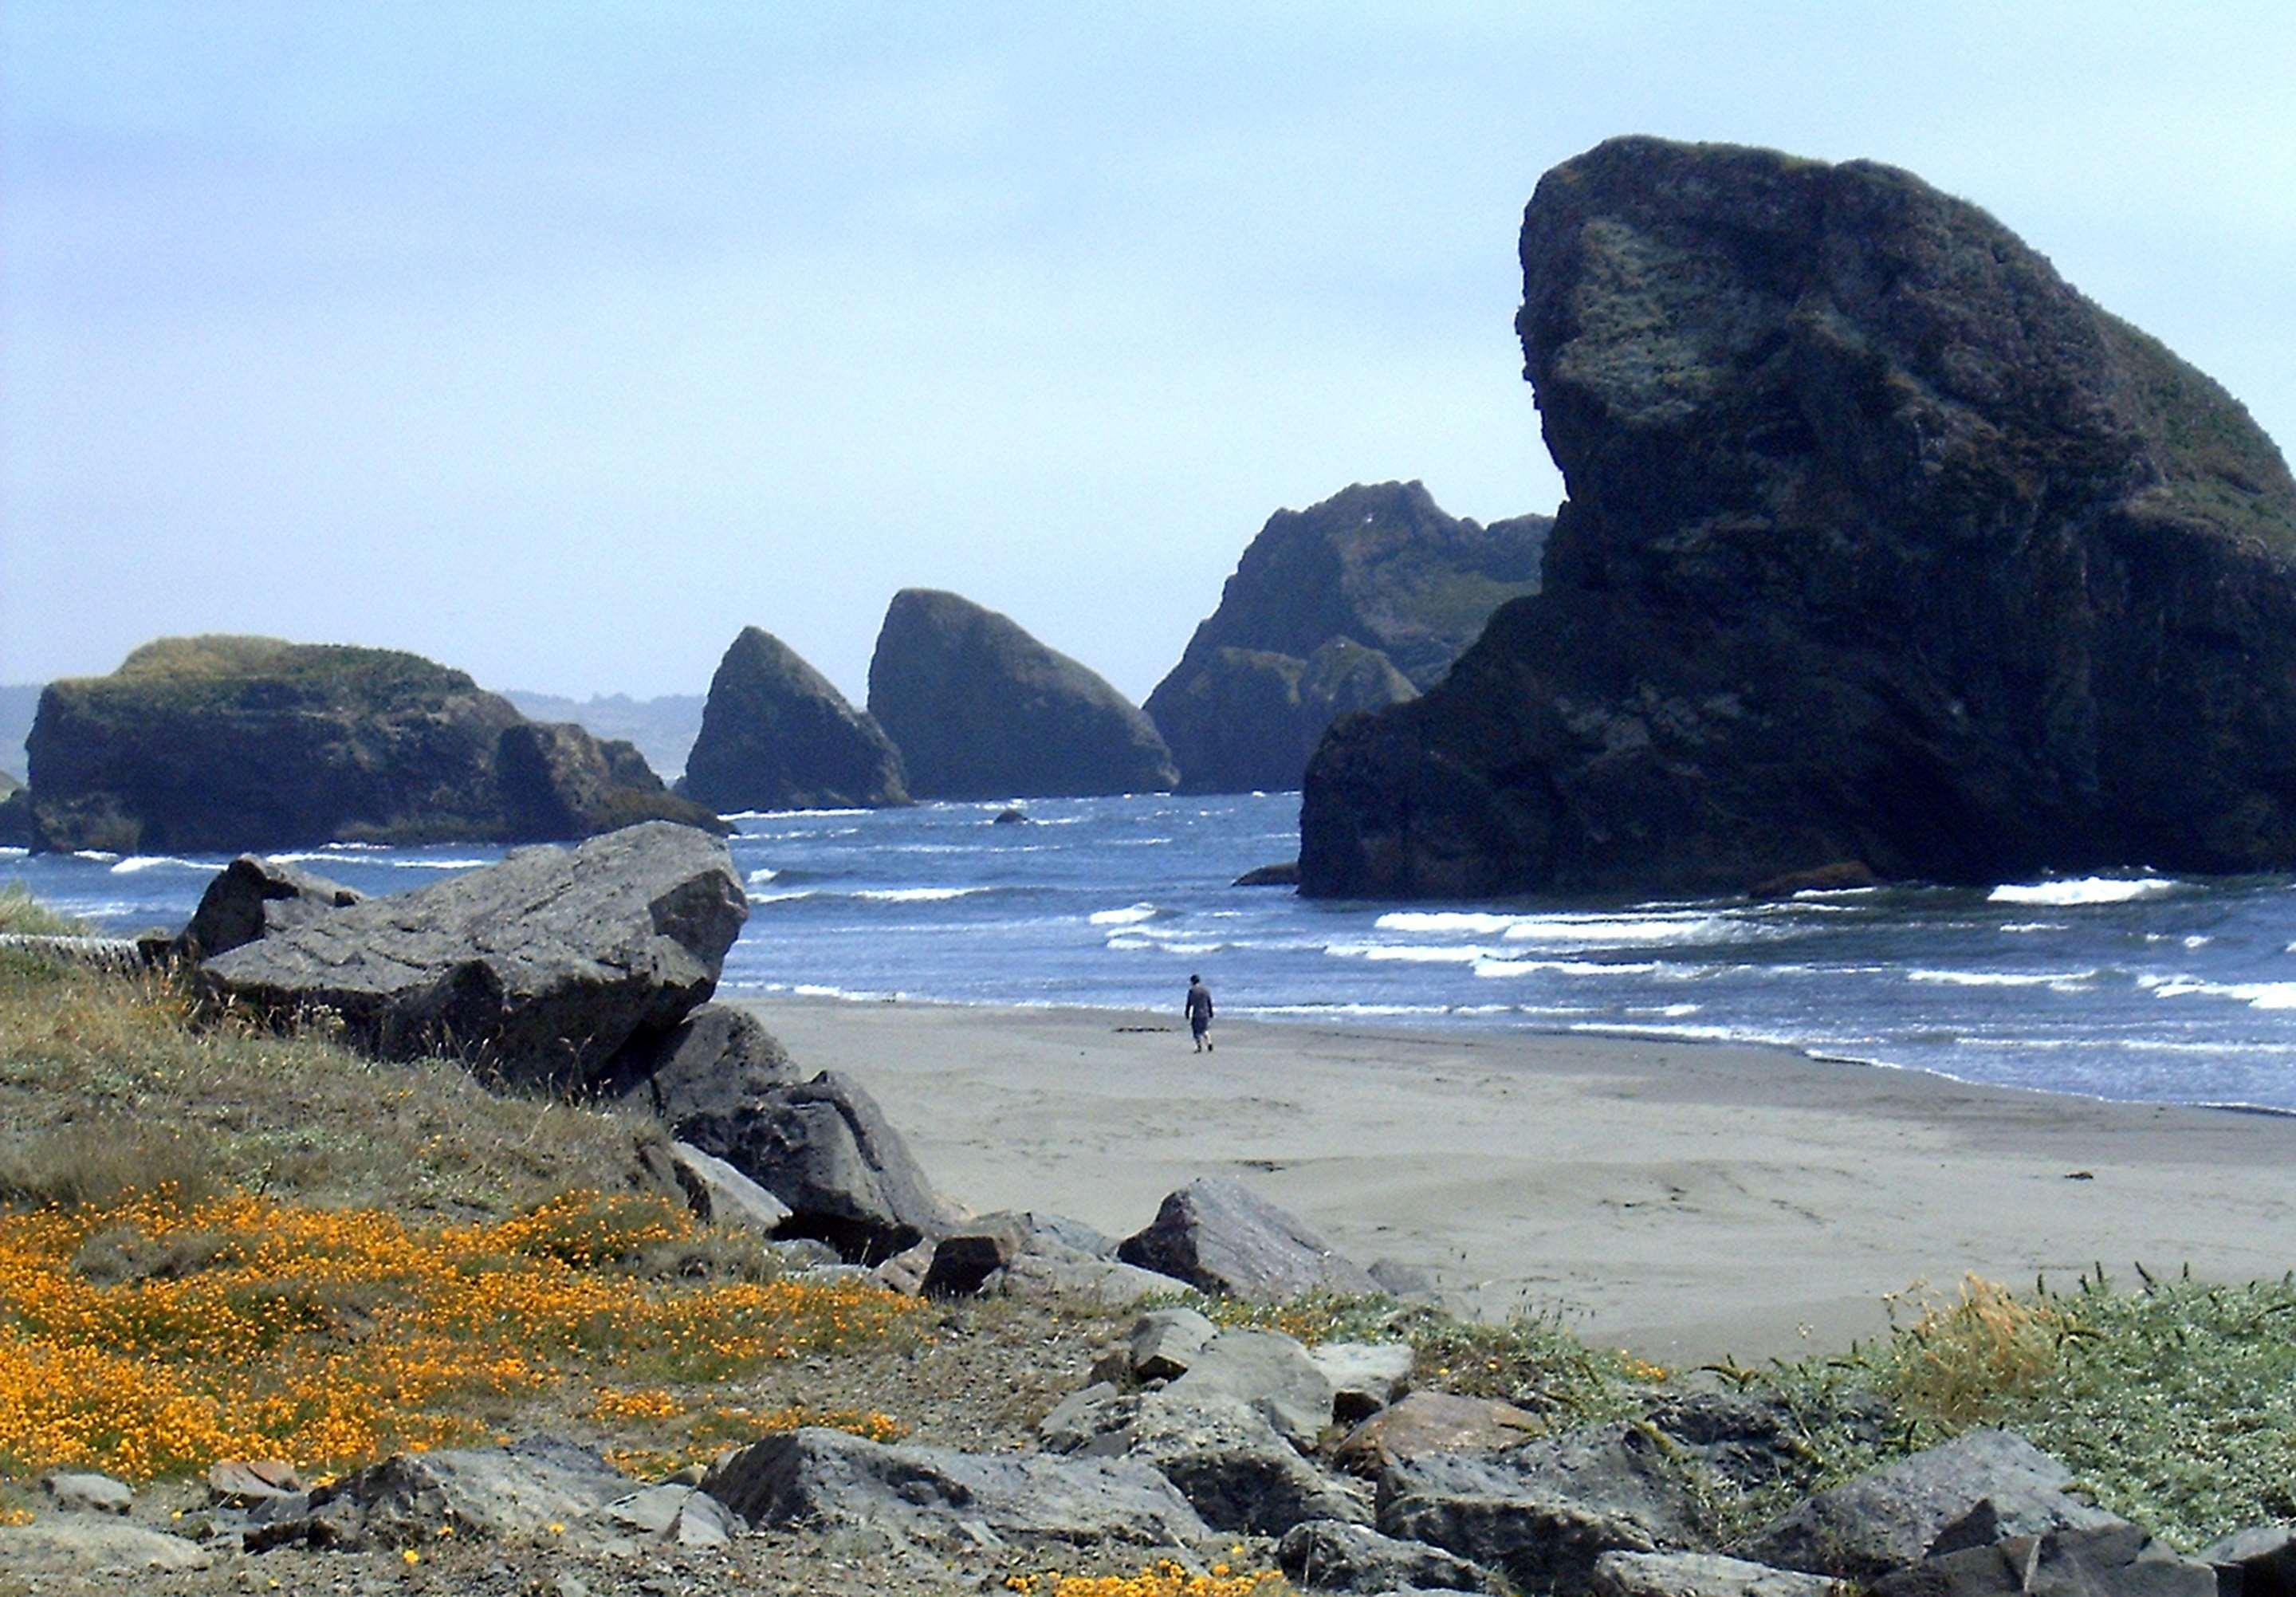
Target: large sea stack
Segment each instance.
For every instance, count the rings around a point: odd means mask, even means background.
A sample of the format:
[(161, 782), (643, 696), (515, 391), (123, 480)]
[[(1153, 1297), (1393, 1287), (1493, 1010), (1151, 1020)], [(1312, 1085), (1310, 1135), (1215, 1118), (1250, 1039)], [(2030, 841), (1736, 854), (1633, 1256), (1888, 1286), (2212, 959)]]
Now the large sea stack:
[(1546, 175), (1525, 213), (1520, 332), (1547, 441), (1569, 489), (1546, 557), (1543, 592), (1505, 607), (1444, 682), (1418, 701), (1335, 728), (1309, 766), (1302, 813), (1302, 889), (1319, 895), (1492, 895), (1545, 890), (1726, 890), (1807, 868), (1857, 860), (1883, 876), (1968, 881), (2129, 864), (2208, 872), (2289, 867), (2296, 859), (2296, 490), (2279, 451), (2226, 391), (2152, 339), (2092, 305), (1991, 217), (1894, 168), (1636, 138), (1611, 142)]
[(1352, 487), (1304, 512), (1277, 511), (1247, 548), (1214, 613), (1199, 626), (1180, 661), (1144, 706), (1173, 751), (1186, 791), (1294, 789), (1323, 733), (1341, 715), (1405, 702), (1439, 680), (1501, 603), (1538, 589), (1539, 561), (1552, 519), (1529, 515), (1486, 526), (1446, 514), (1416, 481)]
[(1092, 670), (1038, 642), (1006, 617), (950, 593), (909, 588), (894, 595), (878, 639), (869, 671), (869, 710), (901, 750), (913, 795), (922, 798), (973, 799), (1013, 796), (1086, 796), (1171, 790), (1178, 777), (1166, 744), (1145, 716)]
[(900, 754), (870, 715), (854, 708), (828, 680), (779, 640), (754, 626), (744, 629), (728, 648), (713, 679), (681, 790), (718, 810), (877, 807), (909, 802)]
[(529, 841), (584, 837), (652, 818), (721, 828), (714, 815), (669, 793), (630, 744), (600, 741), (577, 725), (529, 723), (502, 697), (479, 689), (467, 675), (406, 652), (244, 637), (166, 638), (136, 650), (112, 676), (54, 683), (45, 691), (29, 741), (32, 823), (37, 848), (236, 852), (308, 846), (340, 839), (400, 844), (447, 840)]

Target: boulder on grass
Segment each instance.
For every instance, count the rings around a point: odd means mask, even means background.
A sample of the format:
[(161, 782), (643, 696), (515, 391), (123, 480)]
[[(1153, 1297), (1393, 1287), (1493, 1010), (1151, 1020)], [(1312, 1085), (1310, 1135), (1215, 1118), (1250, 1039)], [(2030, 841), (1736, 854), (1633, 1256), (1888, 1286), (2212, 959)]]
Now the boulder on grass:
[(711, 1150), (756, 1181), (791, 1209), (780, 1234), (825, 1241), (849, 1261), (872, 1262), (890, 1257), (946, 1231), (955, 1219), (954, 1209), (931, 1187), (901, 1137), (865, 1091), (839, 1073), (824, 1071), (808, 1082), (770, 1087), (739, 1116), (729, 1146)]
[(302, 926), (335, 910), (360, 903), (365, 895), (291, 863), (273, 861), (255, 855), (241, 855), (209, 881), (193, 914), (176, 940), (176, 951), (193, 960), (213, 957), (273, 934)]
[(1231, 1179), (1207, 1176), (1166, 1196), (1152, 1224), (1119, 1244), (1119, 1259), (1175, 1278), (1210, 1294), (1273, 1302), (1310, 1291), (1371, 1294), (1380, 1290), (1367, 1273), (1335, 1252), (1300, 1221)]
[(2213, 1543), (2196, 1555), (2217, 1569), (2220, 1588), (2226, 1597), (2296, 1597), (2296, 1527), (2284, 1524), (2249, 1527)]
[(980, 1542), (984, 1536), (1088, 1544), (1182, 1545), (1204, 1539), (1210, 1530), (1166, 1478), (1144, 1464), (1127, 1460), (1075, 1459), (1043, 1454), (976, 1455), (940, 1448), (887, 1445), (833, 1430), (809, 1428), (764, 1437), (720, 1465), (703, 1481), (703, 1489), (758, 1529), (797, 1524), (880, 1526), (931, 1540)]
[[(46, 1576), (68, 1577), (102, 1573), (139, 1574), (202, 1569), (211, 1564), (213, 1555), (189, 1540), (107, 1517), (70, 1516), (0, 1527), (0, 1566), (12, 1579), (33, 1583)], [(39, 1590), (35, 1583), (20, 1589)]]
[(667, 1030), (639, 1035), (617, 1054), (600, 1089), (621, 1109), (658, 1118), (677, 1137), (720, 1157), (737, 1142), (742, 1112), (767, 1089), (795, 1081), (799, 1076), (785, 1050), (752, 1013), (732, 1005), (708, 1002)]
[(1409, 1343), (1326, 1342), (1308, 1349), (1308, 1357), (1333, 1385), (1333, 1417), (1350, 1426), (1387, 1407), (1408, 1385), (1416, 1356)]
[(213, 996), (287, 1021), (319, 1011), (339, 1017), (356, 1045), (384, 1058), (458, 1057), (498, 1083), (574, 1093), (588, 1089), (633, 1036), (672, 1028), (712, 993), (725, 956), (747, 915), (747, 901), (722, 840), (692, 828), (658, 821), (607, 834), (570, 848), (520, 849), (495, 864), (416, 891), (344, 907), (207, 961), (201, 974)]

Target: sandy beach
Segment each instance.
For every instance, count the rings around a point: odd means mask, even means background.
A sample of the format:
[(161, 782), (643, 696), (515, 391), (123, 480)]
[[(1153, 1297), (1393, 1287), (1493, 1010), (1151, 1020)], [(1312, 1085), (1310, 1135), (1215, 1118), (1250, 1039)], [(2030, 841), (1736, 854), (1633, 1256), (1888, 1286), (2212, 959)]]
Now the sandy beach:
[(1809, 1060), (1784, 1051), (1527, 1034), (1444, 1035), (1362, 1028), (1222, 1022), (1215, 1054), (1196, 1055), (1174, 1015), (783, 1000), (752, 1004), (803, 1069), (848, 1071), (877, 1096), (943, 1192), (976, 1211), (1026, 1207), (1070, 1214), (1119, 1236), (1146, 1223), (1164, 1192), (1201, 1174), (1231, 1175), (1300, 1215), (1359, 1262), (1389, 1257), (1428, 1267), (1453, 1307), (1495, 1317), (1519, 1309), (1558, 1313), (1583, 1336), (1672, 1364), (1831, 1350), (1887, 1325), (1885, 1298), (1923, 1282), (1948, 1290), (1968, 1271), (2025, 1287), (2041, 1272), (2064, 1286), (2094, 1261), (2133, 1284), (2134, 1265), (2231, 1281), (2280, 1275), (2296, 1264), (2296, 1118), (2131, 1105), (1970, 1085), (1928, 1075)]

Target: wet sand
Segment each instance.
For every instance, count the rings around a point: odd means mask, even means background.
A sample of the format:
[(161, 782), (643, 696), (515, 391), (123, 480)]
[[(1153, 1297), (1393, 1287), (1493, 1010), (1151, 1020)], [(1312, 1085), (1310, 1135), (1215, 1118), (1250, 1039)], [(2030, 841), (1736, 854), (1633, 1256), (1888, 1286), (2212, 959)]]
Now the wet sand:
[(1118, 1236), (1145, 1224), (1164, 1192), (1201, 1174), (1232, 1175), (1302, 1217), (1360, 1263), (1387, 1256), (1428, 1268), (1453, 1307), (1486, 1315), (1557, 1312), (1583, 1336), (1672, 1364), (1835, 1349), (1886, 1327), (1885, 1297), (1923, 1282), (1949, 1290), (1968, 1272), (2028, 1287), (2040, 1273), (2064, 1285), (2094, 1262), (2133, 1283), (2133, 1263), (2230, 1281), (2280, 1275), (2296, 1264), (2296, 1118), (2112, 1103), (1965, 1085), (1916, 1073), (1812, 1061), (1785, 1051), (1526, 1034), (1439, 1034), (1357, 1027), (1221, 1023), (1212, 1054), (1196, 1055), (1177, 1016), (799, 1000), (752, 1003), (804, 1069), (848, 1071), (877, 1097), (941, 1190), (972, 1210), (1029, 1208), (1070, 1214)]

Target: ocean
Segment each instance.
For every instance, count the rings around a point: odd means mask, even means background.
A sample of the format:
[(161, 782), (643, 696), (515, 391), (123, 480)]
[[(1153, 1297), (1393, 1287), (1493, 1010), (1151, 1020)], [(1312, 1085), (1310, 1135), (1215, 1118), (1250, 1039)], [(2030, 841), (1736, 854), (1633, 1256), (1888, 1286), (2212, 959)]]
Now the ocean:
[[(1232, 887), (1234, 876), (1297, 853), (1297, 794), (1032, 800), (1029, 825), (993, 825), (1002, 804), (934, 804), (902, 810), (742, 815), (733, 848), (753, 911), (724, 971), (726, 995), (1168, 1010), (1177, 1017), (1188, 975), (1201, 972), (1226, 1017), (1444, 1028), (1485, 1028), (1782, 1045), (1826, 1058), (1936, 1071), (1963, 1079), (2124, 1100), (2296, 1110), (2296, 878), (2176, 879), (2140, 871), (1978, 889), (1906, 887), (1807, 894), (1782, 902), (1367, 903), (1302, 900), (1284, 889)], [(223, 856), (29, 856), (0, 849), (0, 877), (113, 931), (182, 924)], [(372, 894), (406, 890), (499, 856), (487, 848), (337, 847), (280, 854)]]

